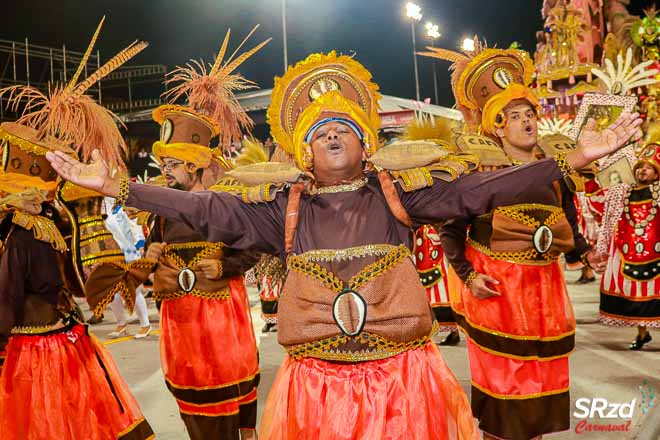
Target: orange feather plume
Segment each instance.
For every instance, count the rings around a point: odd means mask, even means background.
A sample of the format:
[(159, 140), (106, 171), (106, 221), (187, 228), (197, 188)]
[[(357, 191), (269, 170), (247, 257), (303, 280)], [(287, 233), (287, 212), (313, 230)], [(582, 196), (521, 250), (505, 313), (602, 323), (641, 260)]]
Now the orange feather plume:
[(22, 107), (21, 115), (17, 122), (31, 127), (37, 130), (39, 138), (44, 140), (55, 138), (62, 142), (72, 145), (83, 161), (89, 161), (93, 149), (98, 149), (109, 166), (119, 169), (125, 169), (122, 153), (126, 151), (126, 145), (119, 128), (122, 123), (114, 113), (99, 104), (90, 96), (84, 94), (91, 86), (116, 69), (147, 47), (146, 42), (135, 42), (120, 52), (82, 82), (77, 84), (80, 75), (90, 55), (103, 23), (103, 17), (71, 81), (67, 85), (57, 84), (49, 87), (46, 94), (31, 86), (22, 85), (7, 87), (0, 90), (0, 96), (7, 95), (8, 107), (16, 112)]
[(228, 59), (224, 60), (231, 31), (227, 31), (219, 53), (213, 65), (207, 65), (202, 61), (193, 60), (184, 66), (179, 66), (168, 74), (167, 84), (178, 83), (162, 96), (172, 103), (181, 98), (186, 98), (190, 107), (195, 111), (210, 118), (220, 129), (220, 145), (227, 146), (240, 139), (243, 130), (249, 130), (253, 127), (253, 123), (239, 103), (235, 95), (236, 92), (256, 88), (257, 84), (246, 79), (239, 73), (233, 73), (241, 64), (264, 46), (270, 42), (270, 38), (266, 40), (235, 58), (236, 55), (250, 36), (257, 30), (257, 24)]

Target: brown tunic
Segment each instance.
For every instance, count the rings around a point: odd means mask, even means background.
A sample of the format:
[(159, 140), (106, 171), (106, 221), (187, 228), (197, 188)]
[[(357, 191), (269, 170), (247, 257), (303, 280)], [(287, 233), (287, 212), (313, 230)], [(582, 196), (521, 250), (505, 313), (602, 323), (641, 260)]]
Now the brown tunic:
[(15, 225), (6, 240), (0, 263), (0, 352), (4, 349), (13, 327), (18, 326), (46, 326), (56, 323), (61, 317), (57, 309), (59, 297), (65, 286), (60, 271), (57, 253), (50, 244), (35, 239), (33, 232)]

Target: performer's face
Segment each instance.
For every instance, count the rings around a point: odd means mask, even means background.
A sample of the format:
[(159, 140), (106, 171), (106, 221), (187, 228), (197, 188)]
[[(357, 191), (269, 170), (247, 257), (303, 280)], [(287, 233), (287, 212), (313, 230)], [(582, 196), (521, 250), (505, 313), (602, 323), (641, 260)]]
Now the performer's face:
[(168, 187), (183, 190), (190, 190), (196, 182), (197, 175), (194, 164), (173, 158), (165, 157), (162, 158), (160, 167), (161, 173), (165, 178)]
[(643, 163), (636, 167), (635, 172), (635, 178), (639, 184), (651, 184), (659, 179), (658, 173), (656, 169), (647, 163)]
[(320, 182), (341, 179), (350, 179), (362, 172), (362, 162), (364, 153), (361, 142), (357, 134), (345, 124), (333, 121), (325, 124), (318, 128), (312, 137), (311, 144), (313, 156), (314, 175)]
[(506, 119), (506, 123), (504, 127), (496, 130), (496, 134), (505, 142), (514, 147), (528, 151), (534, 148), (537, 144), (537, 118), (536, 113), (532, 105), (525, 101), (516, 101), (507, 107), (504, 111)]

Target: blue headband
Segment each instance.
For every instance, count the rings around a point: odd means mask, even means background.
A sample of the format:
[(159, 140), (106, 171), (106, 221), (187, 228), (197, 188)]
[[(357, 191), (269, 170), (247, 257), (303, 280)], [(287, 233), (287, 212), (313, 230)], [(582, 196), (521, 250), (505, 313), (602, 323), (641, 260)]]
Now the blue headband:
[(351, 128), (362, 142), (363, 136), (362, 132), (357, 124), (353, 121), (349, 119), (340, 117), (328, 117), (330, 118), (325, 118), (315, 123), (308, 131), (305, 137), (305, 143), (310, 143), (312, 137), (316, 130), (326, 123), (331, 122), (339, 122), (344, 124)]

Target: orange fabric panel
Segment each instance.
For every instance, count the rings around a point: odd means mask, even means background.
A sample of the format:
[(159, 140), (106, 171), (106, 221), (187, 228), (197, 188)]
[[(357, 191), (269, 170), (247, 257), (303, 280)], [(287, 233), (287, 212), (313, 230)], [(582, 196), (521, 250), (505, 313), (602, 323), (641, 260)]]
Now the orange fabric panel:
[(163, 301), (161, 308), (161, 362), (164, 375), (171, 384), (179, 387), (210, 388), (241, 381), (258, 373), (258, 360), (256, 344), (249, 308), (249, 302), (242, 277), (235, 277), (230, 280), (231, 297), (227, 299), (207, 299), (191, 296)]
[(408, 351), (387, 359), (350, 364), (336, 363), (311, 358), (295, 361), (286, 358), (273, 384), (263, 414), (259, 434), (260, 440), (290, 439), (295, 438), (333, 440), (362, 438), (366, 439), (449, 440), (469, 440), (481, 438), (465, 393), (444, 362), (436, 345), (430, 341), (424, 348)]

